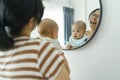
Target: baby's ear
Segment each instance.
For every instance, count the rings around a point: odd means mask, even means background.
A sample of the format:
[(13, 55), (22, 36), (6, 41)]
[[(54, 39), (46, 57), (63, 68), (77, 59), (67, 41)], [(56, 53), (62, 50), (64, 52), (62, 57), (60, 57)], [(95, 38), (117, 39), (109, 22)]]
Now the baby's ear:
[(52, 34), (54, 39), (58, 38), (58, 32), (56, 31), (54, 31), (53, 34)]

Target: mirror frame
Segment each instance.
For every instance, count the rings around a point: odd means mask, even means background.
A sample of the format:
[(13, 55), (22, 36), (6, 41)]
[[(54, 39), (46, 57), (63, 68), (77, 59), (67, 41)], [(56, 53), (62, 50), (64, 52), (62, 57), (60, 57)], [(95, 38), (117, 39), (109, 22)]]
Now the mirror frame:
[(83, 45), (73, 49), (64, 49), (62, 49), (66, 51), (67, 50), (67, 51), (71, 50), (75, 50), (80, 48), (84, 46), (93, 39), (93, 38), (97, 32), (99, 28), (102, 18), (102, 15), (103, 11), (102, 13), (103, 9), (102, 4), (102, 0), (99, 0), (100, 8), (100, 16), (98, 24), (96, 29), (94, 33), (88, 41), (84, 44)]

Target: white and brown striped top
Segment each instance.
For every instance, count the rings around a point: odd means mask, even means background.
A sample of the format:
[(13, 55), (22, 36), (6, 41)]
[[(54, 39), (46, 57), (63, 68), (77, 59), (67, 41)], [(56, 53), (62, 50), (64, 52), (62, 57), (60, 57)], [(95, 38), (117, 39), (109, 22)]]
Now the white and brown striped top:
[(15, 41), (15, 47), (9, 50), (5, 51), (0, 51), (0, 80), (54, 80), (58, 74), (62, 66), (65, 61), (64, 57), (61, 56), (51, 43), (43, 41), (40, 41), (40, 39), (30, 39), (29, 37), (21, 36), (23, 37), (18, 37), (14, 39)]

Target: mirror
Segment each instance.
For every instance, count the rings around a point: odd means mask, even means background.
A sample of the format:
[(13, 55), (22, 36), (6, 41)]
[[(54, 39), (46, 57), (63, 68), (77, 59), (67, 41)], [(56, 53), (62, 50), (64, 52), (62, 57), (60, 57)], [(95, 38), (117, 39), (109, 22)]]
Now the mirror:
[[(86, 44), (93, 38), (99, 27), (102, 15), (102, 9), (101, 0), (43, 0), (43, 3), (45, 7), (43, 18), (43, 19), (45, 18), (49, 18), (53, 20), (57, 23), (59, 27), (58, 38), (59, 41), (61, 46), (62, 46), (62, 49), (67, 50), (71, 50), (79, 48), (85, 45)], [(78, 29), (82, 31), (83, 32), (79, 34), (82, 35), (82, 33), (84, 33), (82, 37), (80, 38), (76, 38), (78, 40), (75, 40), (75, 38), (74, 38), (72, 37), (70, 40), (70, 36), (72, 36), (72, 33), (76, 31), (74, 30), (72, 30), (72, 25), (73, 27), (74, 23), (78, 22), (78, 24), (80, 20), (81, 21), (85, 23), (86, 25), (86, 29), (84, 32), (82, 29)], [(40, 37), (39, 32), (38, 34), (37, 29), (36, 29), (31, 33), (31, 37)], [(73, 46), (69, 48), (69, 46), (68, 44), (70, 41), (74, 43), (73, 44), (77, 45), (78, 46)], [(75, 41), (75, 43), (73, 42)], [(95, 27), (92, 27), (93, 26)], [(73, 38), (73, 41), (72, 39)]]

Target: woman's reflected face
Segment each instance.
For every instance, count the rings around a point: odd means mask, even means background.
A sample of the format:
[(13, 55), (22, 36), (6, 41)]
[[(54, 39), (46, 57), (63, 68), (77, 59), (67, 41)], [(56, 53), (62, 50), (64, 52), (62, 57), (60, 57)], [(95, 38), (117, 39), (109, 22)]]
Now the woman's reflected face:
[[(97, 10), (91, 14), (89, 18), (90, 20), (90, 24), (93, 26), (97, 26), (97, 25), (99, 21), (100, 10)], [(93, 29), (96, 27), (91, 27)]]

